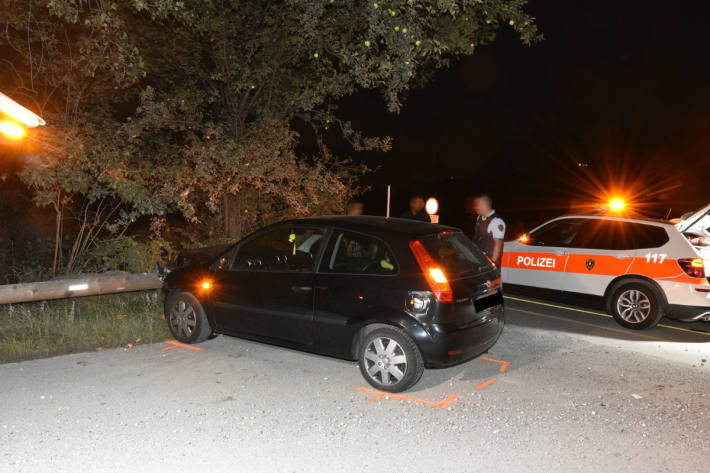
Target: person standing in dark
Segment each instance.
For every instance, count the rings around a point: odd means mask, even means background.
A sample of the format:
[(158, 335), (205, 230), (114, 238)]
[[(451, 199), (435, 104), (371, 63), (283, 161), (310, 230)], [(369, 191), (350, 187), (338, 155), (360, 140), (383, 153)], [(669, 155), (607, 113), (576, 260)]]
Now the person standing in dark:
[(400, 218), (416, 220), (427, 222), (431, 222), (429, 215), (424, 211), (425, 203), (423, 195), (419, 194), (414, 194), (410, 199), (409, 204), (410, 210), (406, 211), (400, 215)]
[(473, 202), (473, 206), (477, 216), (473, 239), (474, 244), (493, 261), (498, 269), (500, 270), (503, 250), (503, 240), (505, 236), (505, 222), (497, 215), (492, 207), (492, 201), (489, 195), (483, 194), (475, 198)]
[(364, 206), (362, 202), (358, 200), (352, 199), (354, 200), (349, 201), (346, 206), (345, 213), (348, 216), (356, 216), (363, 215), (364, 211)]

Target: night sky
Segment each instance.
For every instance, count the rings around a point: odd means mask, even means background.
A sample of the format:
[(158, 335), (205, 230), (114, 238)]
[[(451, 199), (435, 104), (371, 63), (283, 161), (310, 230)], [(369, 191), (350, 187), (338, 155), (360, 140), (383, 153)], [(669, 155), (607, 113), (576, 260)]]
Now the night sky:
[(475, 55), (453, 63), (449, 69), (441, 70), (427, 88), (411, 92), (400, 115), (387, 114), (382, 99), (375, 93), (360, 94), (342, 102), (342, 111), (357, 127), (372, 135), (392, 135), (395, 147), (388, 153), (361, 153), (354, 158), (379, 169), (362, 181), (373, 189), (363, 196), (367, 213), (384, 214), (386, 184), (393, 185), (393, 215), (406, 210), (409, 193), (417, 191), (440, 198), (442, 222), (457, 225), (464, 223), (464, 196), (483, 191), (491, 193), (496, 209), (508, 220), (511, 238), (540, 222), (580, 206), (598, 201), (606, 191), (628, 193), (648, 217), (664, 217), (671, 207), (673, 217), (710, 202), (710, 43), (706, 19), (710, 10), (705, 2), (674, 2), (532, 1), (527, 8), (536, 17), (545, 40), (528, 48), (510, 30), (504, 27), (496, 42), (480, 48)]

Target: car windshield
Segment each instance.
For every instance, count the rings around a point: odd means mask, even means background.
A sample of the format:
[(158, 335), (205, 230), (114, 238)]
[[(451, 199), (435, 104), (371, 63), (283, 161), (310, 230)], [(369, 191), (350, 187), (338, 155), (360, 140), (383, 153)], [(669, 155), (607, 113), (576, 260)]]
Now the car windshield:
[(487, 267), (490, 263), (486, 257), (463, 233), (457, 232), (443, 232), (439, 234), (423, 237), (419, 239), (425, 248), (436, 262), (440, 265), (448, 277), (454, 279), (473, 275), (479, 273), (483, 267)]

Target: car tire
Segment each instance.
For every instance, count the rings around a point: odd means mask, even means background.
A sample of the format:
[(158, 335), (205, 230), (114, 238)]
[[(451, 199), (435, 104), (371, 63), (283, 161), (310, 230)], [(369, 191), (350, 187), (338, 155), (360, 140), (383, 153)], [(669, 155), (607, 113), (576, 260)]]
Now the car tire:
[(379, 390), (391, 392), (400, 392), (408, 389), (418, 382), (424, 372), (424, 362), (420, 350), (412, 339), (403, 330), (393, 327), (382, 327), (365, 334), (359, 345), (358, 357), (360, 370), (362, 375), (368, 383)]
[(657, 325), (663, 316), (664, 312), (662, 304), (662, 300), (656, 289), (647, 283), (640, 281), (621, 285), (613, 291), (610, 303), (611, 312), (615, 320), (621, 325), (627, 328), (638, 330), (651, 328)]
[(196, 297), (192, 294), (188, 292), (180, 292), (176, 291), (168, 294), (165, 305), (166, 320), (170, 331), (174, 338), (179, 342), (193, 344), (202, 342), (208, 339), (214, 332), (210, 324), (203, 307)]

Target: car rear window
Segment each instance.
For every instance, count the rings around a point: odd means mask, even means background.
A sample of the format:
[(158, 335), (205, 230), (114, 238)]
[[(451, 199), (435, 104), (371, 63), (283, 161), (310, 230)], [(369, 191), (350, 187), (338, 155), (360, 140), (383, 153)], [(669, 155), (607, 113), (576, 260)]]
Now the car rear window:
[(480, 273), (483, 268), (488, 268), (490, 264), (486, 257), (463, 233), (455, 232), (443, 232), (438, 234), (419, 238), (419, 240), (432, 257), (441, 267), (448, 277), (452, 279), (464, 277)]

